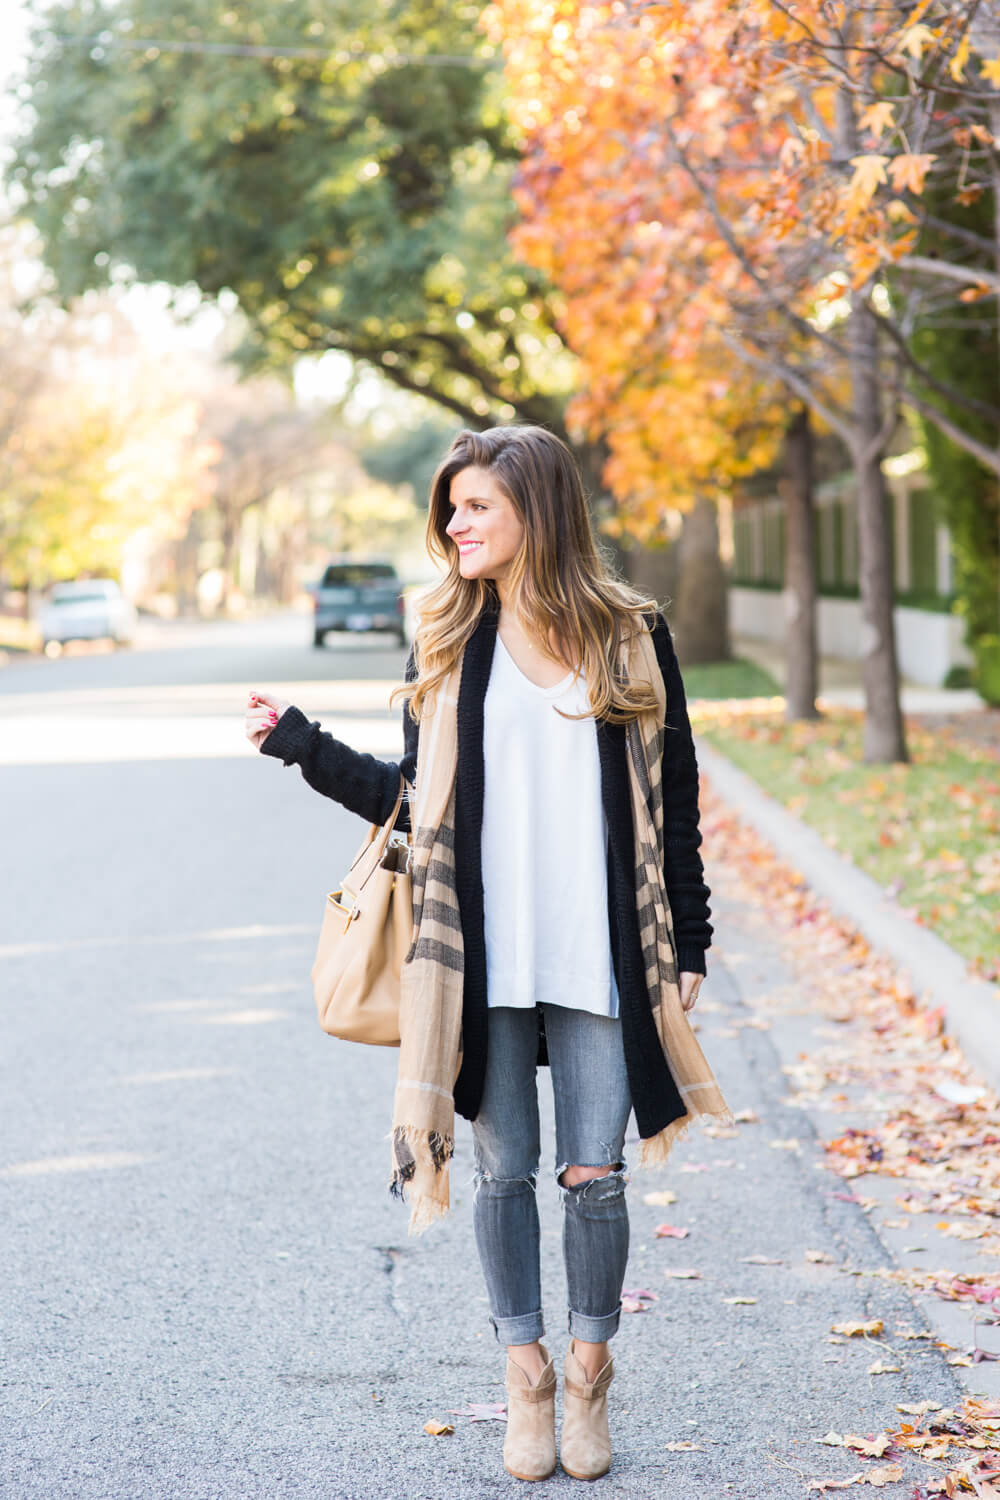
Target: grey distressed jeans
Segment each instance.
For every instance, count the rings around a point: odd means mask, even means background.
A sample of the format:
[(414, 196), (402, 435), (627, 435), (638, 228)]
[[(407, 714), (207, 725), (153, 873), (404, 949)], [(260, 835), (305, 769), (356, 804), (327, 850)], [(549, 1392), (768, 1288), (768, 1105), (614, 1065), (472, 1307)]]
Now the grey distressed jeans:
[[(587, 1342), (603, 1342), (617, 1331), (629, 1240), (623, 1148), (631, 1106), (620, 1021), (556, 1005), (542, 1005), (555, 1105), (557, 1180), (568, 1165), (613, 1166), (612, 1173), (560, 1191), (563, 1205), (563, 1248), (568, 1294), (570, 1335)], [(530, 1343), (542, 1336), (538, 1217), (535, 1190), (540, 1154), (536, 1068), (538, 1041), (538, 1010), (498, 1007), (489, 1009), (487, 1069), (481, 1107), (472, 1125), (477, 1169), (473, 1213), (475, 1235), (498, 1341), (505, 1345)]]

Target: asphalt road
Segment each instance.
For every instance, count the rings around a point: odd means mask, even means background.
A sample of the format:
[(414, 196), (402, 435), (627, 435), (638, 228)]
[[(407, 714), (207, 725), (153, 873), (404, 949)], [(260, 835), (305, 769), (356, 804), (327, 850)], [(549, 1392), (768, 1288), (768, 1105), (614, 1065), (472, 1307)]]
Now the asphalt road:
[[(503, 1360), (490, 1328), (470, 1231), (471, 1147), (464, 1121), (452, 1177), (454, 1214), (425, 1237), (408, 1239), (405, 1213), (385, 1192), (394, 1053), (333, 1043), (316, 1026), (309, 976), (325, 895), (361, 836), (358, 821), (247, 744), (242, 723), (247, 688), (271, 688), (358, 746), (391, 755), (400, 742), (397, 722), (382, 711), (389, 683), (402, 675), (404, 652), (367, 641), (312, 650), (308, 618), (289, 616), (248, 624), (146, 626), (134, 651), (81, 650), (55, 661), (18, 661), (0, 673), (0, 796), (5, 900), (0, 904), (2, 1321), (0, 1496), (28, 1500), (433, 1500), (524, 1493), (501, 1468), (502, 1425), (456, 1418), (454, 1436), (429, 1438), (422, 1427), (470, 1404), (503, 1401)], [(665, 1170), (634, 1175), (631, 1287), (656, 1290), (652, 1311), (623, 1318), (612, 1394), (616, 1458), (602, 1496), (771, 1499), (804, 1496), (809, 1479), (857, 1472), (851, 1455), (817, 1445), (826, 1431), (871, 1432), (895, 1417), (894, 1401), (958, 1400), (956, 1377), (939, 1352), (914, 1342), (900, 1375), (868, 1377), (873, 1351), (827, 1341), (832, 1321), (883, 1316), (887, 1330), (925, 1328), (921, 1312), (894, 1283), (852, 1275), (852, 1268), (884, 1264), (888, 1254), (859, 1206), (837, 1197), (810, 1121), (787, 1103), (781, 1048), (801, 1040), (744, 1026), (706, 1046), (733, 1109), (756, 1111), (762, 1123), (723, 1140), (694, 1131)], [(761, 923), (722, 902), (703, 996), (722, 1020), (747, 1019), (754, 992), (788, 982)], [(557, 1192), (544, 1175), (540, 1184), (548, 1338), (561, 1358), (565, 1335)], [(580, 1485), (560, 1472), (532, 1493), (568, 1496)], [(662, 1219), (691, 1227), (687, 1241), (653, 1238)], [(642, 1193), (670, 1186), (679, 1198), (669, 1209), (643, 1203)], [(701, 1279), (667, 1280), (667, 1267), (700, 1269)], [(769, 1150), (770, 1140), (795, 1136), (799, 1151)], [(831, 1264), (808, 1263), (806, 1249), (827, 1250)]]

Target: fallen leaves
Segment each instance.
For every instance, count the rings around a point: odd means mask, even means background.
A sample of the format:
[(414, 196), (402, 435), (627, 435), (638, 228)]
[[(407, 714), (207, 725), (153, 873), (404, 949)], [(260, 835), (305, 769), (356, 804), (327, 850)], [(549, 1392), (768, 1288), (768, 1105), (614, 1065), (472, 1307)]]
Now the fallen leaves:
[(451, 1435), (455, 1432), (454, 1424), (445, 1423), (432, 1419), (425, 1424), (423, 1431), (427, 1434), (434, 1437)]
[(504, 1403), (469, 1403), (464, 1409), (453, 1409), (449, 1414), (472, 1422), (491, 1421), (507, 1422), (507, 1411)]
[(855, 1434), (846, 1434), (843, 1439), (843, 1446), (869, 1457), (882, 1457), (891, 1445), (892, 1439), (888, 1433), (883, 1432), (873, 1439), (865, 1438)]
[(669, 1206), (677, 1201), (677, 1194), (671, 1190), (666, 1189), (647, 1192), (643, 1196), (643, 1203), (652, 1206)]
[(690, 1230), (686, 1227), (679, 1227), (664, 1223), (657, 1226), (654, 1231), (655, 1238), (672, 1238), (683, 1239), (689, 1236)]
[(665, 1450), (673, 1452), (703, 1450), (703, 1445), (692, 1441), (681, 1440), (664, 1443)]
[(644, 1289), (627, 1289), (622, 1291), (621, 1298), (622, 1312), (637, 1313), (649, 1311), (651, 1304), (659, 1300), (656, 1292)]
[[(710, 784), (703, 805), (711, 856), (725, 893), (759, 911), (794, 978), (763, 1003), (798, 1014), (805, 987), (810, 1010), (817, 1018), (816, 1043), (783, 1067), (793, 1106), (848, 1111), (866, 1127), (841, 1130), (824, 1143), (827, 1166), (845, 1180), (868, 1174), (898, 1179), (895, 1205), (852, 1189), (827, 1195), (866, 1211), (885, 1208), (925, 1219), (915, 1234), (944, 1236), (939, 1245), (968, 1241), (967, 1253), (1000, 1253), (1000, 1100), (980, 1083), (944, 1028), (940, 1007), (922, 1010), (909, 980), (819, 900), (802, 879), (712, 794)], [(862, 1458), (864, 1467), (845, 1476), (815, 1477), (809, 1494), (866, 1486), (890, 1488), (902, 1479), (906, 1454), (939, 1466), (938, 1478), (922, 1478), (920, 1495), (975, 1493), (983, 1500), (1000, 1500), (988, 1465), (1000, 1463), (1000, 1414), (973, 1410), (968, 1399), (960, 1413), (944, 1410), (933, 1400), (905, 1403), (883, 1432), (864, 1435), (829, 1432), (819, 1441)], [(863, 1274), (886, 1275), (914, 1290), (965, 1304), (986, 1323), (1000, 1315), (1000, 1275), (893, 1267)], [(854, 804), (878, 832), (889, 820), (899, 844), (892, 857), (905, 859), (925, 830), (907, 829), (898, 771), (882, 769), (882, 792), (866, 793)], [(937, 840), (933, 882), (948, 884), (961, 863), (966, 880), (975, 849), (952, 829)], [(862, 1316), (832, 1323), (829, 1342), (841, 1344), (845, 1361), (849, 1343), (885, 1338), (884, 1319)], [(977, 1347), (963, 1354), (930, 1334), (897, 1330), (899, 1339), (930, 1339), (953, 1365), (968, 1367), (991, 1354)], [(866, 1365), (869, 1378), (902, 1372), (898, 1352), (882, 1343), (878, 1360)], [(977, 824), (997, 826), (1000, 799), (986, 813), (967, 781)], [(820, 1250), (804, 1252), (807, 1264), (834, 1266), (834, 1257)], [(782, 1264), (765, 1256), (748, 1256), (743, 1262)], [(993, 865), (984, 861), (980, 878), (993, 878)], [(909, 1220), (896, 1218), (889, 1225), (905, 1230)], [(870, 778), (851, 763), (850, 774)], [(921, 868), (922, 852), (908, 870)]]
[(902, 1466), (895, 1463), (876, 1467), (867, 1471), (865, 1477), (867, 1484), (874, 1487), (882, 1487), (888, 1484), (897, 1482), (903, 1479), (904, 1471)]
[(734, 1305), (752, 1305), (756, 1304), (758, 1299), (752, 1296), (737, 1295), (723, 1297), (722, 1301), (727, 1304)]
[(881, 1334), (884, 1328), (883, 1320), (878, 1319), (863, 1321), (847, 1321), (831, 1325), (831, 1332), (839, 1333), (847, 1337), (863, 1336), (868, 1337), (875, 1337)]
[(691, 1268), (668, 1268), (664, 1270), (664, 1276), (669, 1279), (702, 1279), (703, 1273), (699, 1270)]

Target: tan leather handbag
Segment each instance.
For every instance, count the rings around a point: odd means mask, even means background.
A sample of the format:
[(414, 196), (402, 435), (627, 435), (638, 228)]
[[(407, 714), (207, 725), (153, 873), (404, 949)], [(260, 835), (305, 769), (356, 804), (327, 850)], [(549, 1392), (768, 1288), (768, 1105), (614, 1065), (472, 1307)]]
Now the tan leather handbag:
[(317, 952), (311, 973), (320, 1025), (328, 1034), (351, 1041), (384, 1046), (399, 1045), (400, 972), (412, 938), (412, 896), (409, 870), (410, 844), (407, 835), (393, 831), (407, 786), (401, 776), (400, 794), (385, 826), (372, 825), (341, 886), (327, 897)]

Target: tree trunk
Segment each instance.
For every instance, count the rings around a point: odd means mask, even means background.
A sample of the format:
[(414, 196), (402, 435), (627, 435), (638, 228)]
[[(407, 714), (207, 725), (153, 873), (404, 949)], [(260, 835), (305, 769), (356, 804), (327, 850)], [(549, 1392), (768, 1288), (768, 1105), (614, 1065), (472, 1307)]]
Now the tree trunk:
[(863, 757), (866, 762), (908, 761), (899, 696), (899, 680), (893, 620), (894, 584), (888, 499), (881, 465), (886, 445), (882, 424), (876, 323), (862, 291), (854, 292), (848, 331), (854, 431), (853, 455), (857, 485), (861, 611), (861, 663), (866, 706)]
[(185, 534), (174, 543), (175, 575), (175, 596), (178, 617), (197, 612), (198, 554), (202, 523), (202, 510), (196, 509), (190, 513)]
[(608, 558), (613, 569), (623, 577), (629, 578), (627, 542), (622, 539), (605, 534), (599, 530), (600, 522), (615, 511), (616, 503), (608, 491), (603, 479), (603, 471), (609, 455), (607, 445), (602, 441), (595, 443), (582, 443), (573, 445), (573, 450), (580, 472), (591, 516), (601, 549)]
[(715, 503), (702, 496), (685, 516), (679, 541), (677, 595), (671, 623), (682, 665), (722, 660), (731, 658), (728, 621), (728, 600), (725, 574), (719, 551), (718, 517)]
[(242, 515), (240, 511), (220, 505), (220, 523), (221, 556), (220, 563), (221, 585), (217, 611), (224, 616), (229, 613), (230, 602), (235, 580), (235, 571), (236, 559)]
[(660, 607), (672, 610), (677, 591), (677, 544), (665, 543), (657, 546), (633, 546), (627, 554), (626, 575), (634, 588), (657, 601)]
[(785, 578), (784, 601), (786, 625), (786, 720), (817, 719), (817, 586), (815, 552), (815, 525), (813, 459), (813, 437), (808, 407), (803, 406), (797, 411), (786, 433), (785, 536)]

